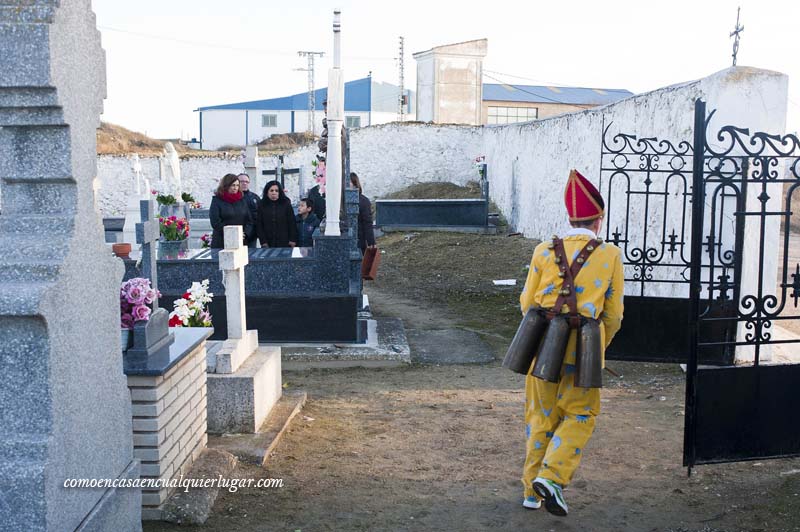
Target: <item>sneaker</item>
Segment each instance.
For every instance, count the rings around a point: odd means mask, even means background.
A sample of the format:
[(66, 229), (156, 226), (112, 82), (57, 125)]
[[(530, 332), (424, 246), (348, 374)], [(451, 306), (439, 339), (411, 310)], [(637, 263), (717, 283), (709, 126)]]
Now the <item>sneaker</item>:
[(568, 512), (568, 508), (563, 496), (561, 486), (550, 480), (538, 476), (533, 482), (533, 490), (545, 501), (545, 507), (549, 513), (558, 516), (566, 516)]
[(526, 497), (523, 501), (523, 507), (527, 509), (531, 509), (533, 510), (541, 508), (541, 500), (533, 496), (529, 496), (531, 497)]

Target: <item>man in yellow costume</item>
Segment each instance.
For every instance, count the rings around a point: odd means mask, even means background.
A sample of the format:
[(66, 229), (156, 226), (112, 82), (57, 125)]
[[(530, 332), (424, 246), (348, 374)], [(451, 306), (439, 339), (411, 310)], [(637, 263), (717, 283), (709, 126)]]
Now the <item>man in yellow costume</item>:
[[(564, 196), (571, 228), (562, 238), (540, 244), (534, 251), (527, 279), (519, 301), (524, 315), (532, 306), (558, 313), (570, 312), (569, 306), (564, 304), (561, 309), (554, 309), (557, 300), (562, 304), (572, 289), (577, 300), (577, 313), (583, 318), (599, 320), (603, 366), (605, 350), (622, 323), (624, 278), (621, 250), (597, 237), (604, 215), (604, 201), (598, 190), (576, 170), (571, 170)], [(526, 458), (523, 469), (524, 499), (523, 506), (532, 509), (539, 508), (543, 499), (548, 512), (564, 517), (569, 511), (561, 491), (570, 483), (583, 455), (583, 449), (593, 433), (596, 417), (600, 411), (600, 388), (575, 387), (577, 329), (572, 329), (569, 335), (558, 382), (549, 382), (533, 376), (529, 369), (526, 379)], [(571, 275), (564, 276), (564, 266), (573, 271), (578, 267), (572, 264), (576, 260), (582, 264), (572, 280), (573, 286), (568, 285)], [(571, 263), (566, 265), (556, 257), (558, 251)], [(588, 249), (588, 257), (578, 255)]]

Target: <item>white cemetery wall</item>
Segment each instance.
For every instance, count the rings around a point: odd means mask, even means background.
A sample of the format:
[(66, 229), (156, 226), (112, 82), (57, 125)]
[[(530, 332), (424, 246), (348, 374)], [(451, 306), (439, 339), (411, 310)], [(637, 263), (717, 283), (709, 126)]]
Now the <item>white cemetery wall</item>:
[[(375, 199), (417, 183), (446, 181), (461, 185), (479, 177), (473, 163), (476, 156), (485, 155), (488, 166), (491, 198), (516, 230), (531, 238), (540, 238), (563, 231), (567, 226), (562, 210), (563, 185), (570, 168), (577, 168), (598, 185), (603, 120), (611, 124), (610, 133), (624, 132), (656, 137), (676, 143), (693, 140), (693, 105), (697, 97), (707, 100), (709, 110), (718, 109), (710, 129), (728, 124), (774, 133), (784, 132), (787, 94), (786, 77), (778, 73), (745, 67), (723, 70), (700, 80), (664, 88), (629, 98), (607, 106), (526, 123), (483, 127), (438, 125), (414, 123), (392, 123), (351, 130), (351, 169), (360, 175), (366, 196)], [(111, 215), (107, 207), (124, 208), (124, 191), (117, 189), (117, 180), (132, 188), (133, 178), (129, 163), (119, 170), (127, 176), (102, 174), (106, 164), (101, 156), (99, 163), (99, 175), (103, 185), (98, 195), (105, 216)], [(208, 166), (221, 164), (210, 158), (189, 158), (181, 163), (185, 186), (198, 190), (197, 199), (207, 205), (211, 187), (194, 183), (209, 173), (216, 180), (225, 173), (219, 165), (214, 171), (207, 171)], [(313, 184), (310, 164), (316, 153), (316, 146), (309, 146), (285, 154), (284, 167), (305, 166), (304, 189)], [(660, 227), (663, 217), (663, 205), (650, 213), (649, 229)], [(685, 287), (662, 287), (663, 293), (651, 294), (685, 296)], [(296, 181), (288, 178), (286, 185), (293, 202), (300, 196)], [(630, 219), (643, 219), (643, 204), (633, 204)], [(671, 225), (679, 227), (681, 210), (670, 207)], [(262, 169), (274, 168), (278, 162), (276, 157), (262, 157)], [(671, 183), (669, 190), (673, 201), (680, 197), (681, 188)], [(621, 224), (620, 214), (611, 213), (606, 224)], [(641, 228), (637, 228), (629, 236), (636, 237)], [(603, 183), (603, 193), (607, 194), (608, 183)], [(256, 189), (261, 192), (263, 180)], [(186, 168), (191, 163), (197, 170)]]

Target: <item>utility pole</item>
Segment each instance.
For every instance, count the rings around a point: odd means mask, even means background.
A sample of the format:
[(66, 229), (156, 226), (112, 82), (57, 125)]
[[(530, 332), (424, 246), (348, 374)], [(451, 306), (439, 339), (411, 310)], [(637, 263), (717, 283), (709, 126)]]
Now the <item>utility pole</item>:
[(398, 121), (404, 122), (405, 108), (404, 72), (404, 37), (400, 35), (399, 40), (399, 86), (398, 115)]
[(315, 93), (314, 70), (315, 56), (323, 57), (325, 52), (303, 51), (299, 51), (298, 54), (301, 57), (308, 57), (308, 67), (304, 69), (302, 68), (295, 69), (295, 70), (308, 72), (308, 131), (315, 135)]
[(736, 66), (740, 39), (740, 33), (744, 31), (744, 27), (739, 25), (740, 6), (737, 9), (737, 19), (735, 29), (734, 31), (730, 33), (730, 37), (734, 38), (732, 58), (733, 57), (732, 66)]

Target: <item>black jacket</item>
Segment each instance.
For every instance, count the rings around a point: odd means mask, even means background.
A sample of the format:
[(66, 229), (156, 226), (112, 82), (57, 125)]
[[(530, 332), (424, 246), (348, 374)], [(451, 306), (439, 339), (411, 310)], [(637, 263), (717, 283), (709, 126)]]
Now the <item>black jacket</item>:
[(309, 190), (308, 194), (308, 198), (312, 200), (314, 204), (313, 212), (317, 217), (320, 221), (325, 217), (326, 211), (326, 206), (325, 199), (320, 192), (320, 188), (318, 184)]
[(272, 201), (268, 199), (259, 203), (257, 225), (256, 223), (258, 237), (262, 246), (266, 244), (270, 247), (288, 247), (290, 241), (297, 243), (297, 229), (294, 213), (291, 204), (288, 200), (284, 202)]
[(257, 234), (255, 222), (257, 220), (258, 208), (260, 201), (260, 197), (255, 193), (249, 190), (243, 193), (243, 198), (247, 204), (253, 221), (250, 227), (250, 231), (246, 235), (248, 243), (255, 241), (257, 238)]
[(242, 225), (245, 235), (253, 231), (253, 221), (251, 217), (250, 211), (244, 198), (234, 203), (228, 203), (215, 195), (212, 199), (209, 211), (209, 218), (213, 230), (210, 248), (224, 248), (224, 226), (233, 225)]
[(308, 215), (304, 221), (300, 215), (296, 215), (296, 221), (298, 238), (297, 245), (301, 247), (313, 247), (313, 238), (312, 236), (314, 232), (320, 225), (320, 221), (312, 211)]
[(371, 203), (369, 199), (361, 193), (359, 199), (358, 228), (358, 246), (363, 253), (367, 246), (375, 245), (375, 239), (372, 218)]

